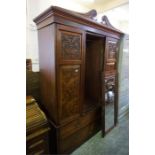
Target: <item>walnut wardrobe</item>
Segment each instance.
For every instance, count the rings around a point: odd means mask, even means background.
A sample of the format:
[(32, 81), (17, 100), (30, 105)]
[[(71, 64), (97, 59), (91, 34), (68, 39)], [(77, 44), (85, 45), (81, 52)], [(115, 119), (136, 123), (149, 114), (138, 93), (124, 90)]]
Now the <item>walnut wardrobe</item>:
[(92, 10), (86, 13), (85, 14), (67, 10), (56, 6), (52, 6), (34, 19), (38, 29), (39, 53), (40, 75), (41, 81), (40, 85), (41, 89), (41, 94), (42, 104), (44, 105), (46, 114), (50, 122), (51, 128), (50, 146), (52, 153), (69, 153), (93, 135), (101, 129), (103, 136), (117, 124), (118, 114), (118, 58), (120, 42), (123, 35), (123, 33), (112, 26), (106, 16), (103, 16), (100, 23), (96, 21), (96, 11)]

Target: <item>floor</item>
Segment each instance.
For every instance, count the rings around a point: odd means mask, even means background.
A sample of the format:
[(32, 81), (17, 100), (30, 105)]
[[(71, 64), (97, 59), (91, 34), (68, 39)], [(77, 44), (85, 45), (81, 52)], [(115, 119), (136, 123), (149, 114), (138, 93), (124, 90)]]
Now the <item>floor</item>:
[(116, 127), (109, 133), (103, 138), (101, 136), (101, 132), (99, 132), (82, 145), (73, 152), (72, 153), (71, 155), (128, 155), (129, 153), (129, 117), (130, 116), (126, 115), (119, 121), (119, 125)]

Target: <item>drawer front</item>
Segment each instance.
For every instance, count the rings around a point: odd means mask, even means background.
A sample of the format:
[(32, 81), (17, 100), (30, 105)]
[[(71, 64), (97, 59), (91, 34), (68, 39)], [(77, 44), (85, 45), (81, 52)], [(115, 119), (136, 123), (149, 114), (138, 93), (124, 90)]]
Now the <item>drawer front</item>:
[(43, 144), (39, 144), (41, 145), (38, 145), (32, 148), (27, 150), (27, 155), (41, 155), (47, 153), (44, 145)]
[(26, 146), (27, 154), (36, 154), (36, 155), (48, 153), (49, 152), (48, 139), (47, 135), (43, 135), (45, 136), (39, 136), (28, 141), (27, 142)]
[(90, 112), (87, 114), (83, 116), (81, 116), (75, 120), (68, 124), (60, 128), (59, 132), (60, 134), (60, 139), (63, 139), (79, 130), (79, 129), (84, 127), (86, 126), (95, 120), (101, 117), (100, 113), (101, 109), (97, 109), (94, 111)]
[(59, 140), (59, 153), (67, 153), (73, 150), (89, 138), (98, 131), (100, 130), (100, 120), (97, 120), (92, 123), (87, 125), (86, 127), (82, 128), (75, 133), (69, 136), (62, 140)]

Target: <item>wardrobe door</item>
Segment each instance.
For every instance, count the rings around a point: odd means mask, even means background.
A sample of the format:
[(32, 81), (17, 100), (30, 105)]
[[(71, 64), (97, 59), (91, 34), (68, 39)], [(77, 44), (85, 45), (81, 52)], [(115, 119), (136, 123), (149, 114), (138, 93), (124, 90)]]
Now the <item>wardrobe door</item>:
[(59, 105), (58, 103), (59, 117), (59, 123), (65, 123), (70, 121), (76, 118), (80, 115), (81, 103), (82, 94), (83, 90), (82, 91), (83, 71), (83, 65), (82, 67), (83, 59), (83, 37), (84, 33), (80, 30), (72, 27), (62, 26), (59, 25), (57, 29), (57, 60), (58, 82), (57, 80), (58, 88), (58, 99)]
[(103, 136), (108, 132), (115, 126), (116, 126), (118, 118), (118, 66), (117, 68), (118, 60), (118, 54), (119, 40), (114, 38), (108, 37), (106, 37), (105, 52), (105, 61), (104, 65), (105, 71), (103, 85), (104, 85), (103, 89), (103, 110), (102, 114), (103, 122), (102, 120), (103, 126)]
[(115, 98), (115, 76), (109, 76), (105, 78), (105, 132), (107, 132), (112, 128), (114, 127), (115, 123), (115, 110), (116, 112), (115, 103), (116, 103)]
[(60, 96), (59, 100), (60, 104), (60, 118), (61, 122), (67, 120), (76, 116), (79, 114), (80, 90), (80, 65), (64, 65), (60, 67), (60, 85), (59, 92)]

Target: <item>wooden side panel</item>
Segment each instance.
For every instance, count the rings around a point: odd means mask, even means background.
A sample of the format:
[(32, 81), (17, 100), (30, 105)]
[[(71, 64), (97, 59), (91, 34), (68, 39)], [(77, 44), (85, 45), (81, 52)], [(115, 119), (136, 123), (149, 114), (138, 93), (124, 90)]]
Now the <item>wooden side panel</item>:
[(41, 84), (40, 82), (41, 90), (41, 94), (42, 104), (44, 104), (48, 114), (51, 120), (52, 120), (55, 122), (57, 122), (57, 112), (56, 93), (56, 75), (55, 62), (56, 64), (55, 57), (55, 32), (56, 26), (57, 25), (53, 24), (38, 30), (39, 46), (39, 58), (40, 72)]
[(80, 65), (62, 65), (60, 68), (60, 79), (59, 84), (60, 82), (60, 89), (59, 87), (60, 93), (60, 122), (64, 122), (67, 120), (73, 119), (75, 117), (79, 115), (80, 105), (80, 70)]

